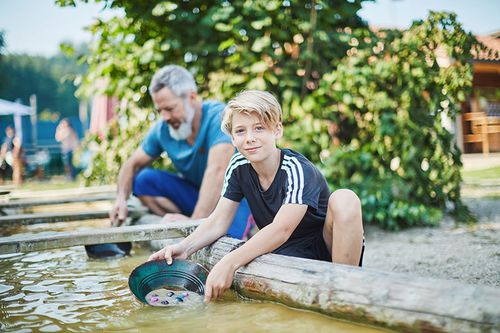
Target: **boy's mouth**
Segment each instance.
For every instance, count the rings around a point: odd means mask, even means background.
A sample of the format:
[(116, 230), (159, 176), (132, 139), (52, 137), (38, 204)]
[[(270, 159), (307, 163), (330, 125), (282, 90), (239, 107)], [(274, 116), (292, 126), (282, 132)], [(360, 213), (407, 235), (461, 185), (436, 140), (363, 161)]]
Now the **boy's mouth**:
[(252, 147), (250, 148), (246, 148), (245, 150), (250, 153), (253, 153), (257, 151), (259, 147)]

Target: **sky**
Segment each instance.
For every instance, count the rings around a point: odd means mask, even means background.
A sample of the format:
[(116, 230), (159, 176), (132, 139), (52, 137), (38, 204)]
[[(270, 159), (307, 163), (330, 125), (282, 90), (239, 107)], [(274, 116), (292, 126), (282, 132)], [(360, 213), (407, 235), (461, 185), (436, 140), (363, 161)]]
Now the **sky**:
[[(7, 53), (24, 53), (48, 56), (56, 54), (62, 41), (70, 41), (78, 43), (90, 40), (90, 33), (83, 28), (92, 23), (96, 17), (107, 19), (115, 15), (122, 15), (119, 11), (102, 10), (102, 4), (96, 4), (91, 0), (91, 4), (78, 3), (77, 8), (69, 7), (61, 8), (54, 4), (54, 0), (0, 0), (0, 30), (4, 30), (7, 47)], [(423, 19), (427, 17), (429, 10), (443, 10), (455, 12), (466, 30), (481, 35), (500, 30), (500, 0), (379, 0), (373, 3), (365, 3), (358, 14), (370, 24), (379, 27), (387, 27), (408, 28), (413, 20)]]

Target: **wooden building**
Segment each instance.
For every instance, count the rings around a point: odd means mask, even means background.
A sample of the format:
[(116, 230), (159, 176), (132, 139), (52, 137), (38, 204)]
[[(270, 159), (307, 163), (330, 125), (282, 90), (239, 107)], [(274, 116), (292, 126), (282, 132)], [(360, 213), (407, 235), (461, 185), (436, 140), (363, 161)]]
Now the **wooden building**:
[(478, 40), (494, 51), (493, 53), (481, 52), (475, 55), (473, 61), (473, 91), (470, 97), (463, 107), (463, 113), (459, 120), (458, 124), (459, 129), (457, 133), (457, 140), (464, 153), (480, 153), (487, 154), (490, 152), (500, 152), (500, 31), (487, 36), (477, 36)]

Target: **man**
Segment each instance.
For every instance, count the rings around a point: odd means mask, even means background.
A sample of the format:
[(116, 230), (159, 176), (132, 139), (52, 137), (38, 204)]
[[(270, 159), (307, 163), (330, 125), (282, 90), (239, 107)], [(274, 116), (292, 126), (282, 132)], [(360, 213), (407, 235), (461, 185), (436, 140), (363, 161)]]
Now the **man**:
[[(203, 218), (208, 216), (216, 206), (222, 186), (225, 170), (234, 152), (231, 139), (220, 130), (221, 114), (224, 108), (222, 103), (211, 101), (203, 101), (199, 98), (195, 81), (191, 73), (184, 68), (174, 65), (166, 65), (153, 76), (149, 89), (156, 109), (161, 119), (153, 125), (142, 144), (122, 166), (118, 178), (116, 202), (110, 213), (112, 224), (119, 227), (127, 217), (127, 199), (132, 191), (154, 214), (164, 216), (162, 222), (167, 222), (191, 218)], [(247, 203), (243, 201), (228, 233), (233, 237), (244, 238), (248, 232), (249, 210)], [(163, 153), (166, 152), (180, 175), (144, 167), (149, 165)]]

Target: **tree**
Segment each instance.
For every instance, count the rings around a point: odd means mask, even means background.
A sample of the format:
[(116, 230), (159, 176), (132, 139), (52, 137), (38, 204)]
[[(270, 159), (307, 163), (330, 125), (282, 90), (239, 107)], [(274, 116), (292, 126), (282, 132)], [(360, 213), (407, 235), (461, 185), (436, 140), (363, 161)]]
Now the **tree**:
[(50, 58), (38, 56), (32, 56), (25, 54), (11, 54), (3, 56), (0, 62), (0, 97), (9, 100), (15, 100), (19, 98), (23, 104), (30, 104), (29, 98), (32, 94), (36, 94), (37, 98), (38, 108), (40, 112), (45, 111), (52, 113), (56, 113), (60, 116), (69, 116), (78, 115), (78, 101), (75, 95), (76, 88), (72, 81), (76, 75), (82, 73), (84, 69), (76, 64), (76, 58), (72, 58), (63, 54), (59, 54)]
[[(472, 35), (464, 31), (453, 13), (431, 13), (426, 21), (417, 22), (407, 31), (381, 31), (373, 42), (373, 48), (354, 49), (352, 55), (344, 59), (335, 71), (324, 75), (320, 88), (310, 97), (324, 107), (309, 110), (314, 118), (336, 126), (335, 134), (341, 146), (324, 150), (323, 164), (326, 176), (337, 187), (346, 186), (355, 189), (362, 199), (365, 220), (374, 221), (390, 229), (413, 225), (438, 223), (448, 203), (452, 204), (454, 213), (467, 213), (460, 199), (461, 167), (460, 152), (453, 139), (452, 133), (442, 126), (442, 117), (449, 117), (454, 121), (472, 85), (471, 52), (480, 46)], [(439, 57), (445, 55), (453, 60), (452, 66), (439, 64)]]
[[(374, 222), (391, 229), (418, 224), (435, 224), (441, 217), (447, 204), (451, 203), (455, 213), (467, 213), (460, 199), (460, 153), (453, 143), (452, 135), (441, 126), (441, 118), (446, 114), (454, 119), (471, 85), (470, 53), (479, 45), (473, 36), (463, 30), (452, 13), (433, 13), (425, 22), (418, 22), (408, 31), (369, 31), (356, 14), (362, 1), (193, 1), (152, 3), (148, 1), (115, 0), (103, 2), (105, 6), (124, 9), (126, 16), (113, 18), (107, 22), (98, 21), (91, 28), (96, 39), (86, 60), (90, 70), (82, 79), (79, 93), (92, 95), (97, 92), (118, 96), (122, 102), (118, 117), (104, 138), (89, 137), (87, 143), (97, 147), (92, 166), (85, 174), (88, 183), (114, 182), (120, 167), (138, 145), (151, 121), (155, 119), (147, 89), (152, 74), (167, 62), (181, 64), (192, 70), (205, 96), (226, 100), (242, 89), (265, 89), (274, 93), (282, 103), (286, 130), (282, 146), (294, 148), (315, 162), (324, 172), (333, 188), (352, 187), (362, 199), (365, 222)], [(447, 68), (438, 66), (435, 51), (441, 46), (456, 62)], [(93, 83), (100, 79), (106, 83), (100, 92)], [(65, 5), (74, 1), (60, 1)]]
[[(90, 96), (99, 93), (118, 96), (122, 102), (117, 122), (110, 124), (110, 131), (105, 138), (89, 137), (88, 142), (97, 150), (92, 167), (85, 172), (88, 183), (103, 183), (114, 182), (120, 166), (137, 146), (155, 115), (152, 111), (150, 97), (147, 93), (147, 87), (154, 72), (167, 63), (175, 63), (186, 66), (193, 71), (204, 95), (222, 100), (226, 100), (245, 87), (270, 90), (282, 100), (287, 122), (293, 124), (295, 115), (293, 109), (300, 102), (301, 98), (315, 89), (322, 74), (334, 67), (349, 47), (343, 26), (361, 27), (365, 25), (355, 13), (361, 8), (361, 0), (351, 1), (340, 0), (332, 1), (192, 1), (155, 3), (148, 1), (119, 0), (115, 1), (102, 1), (105, 7), (124, 8), (126, 17), (116, 17), (106, 22), (98, 21), (90, 28), (96, 38), (91, 46), (91, 53), (85, 60), (89, 67), (88, 73), (82, 77), (79, 94)], [(59, 1), (63, 5), (74, 5), (74, 1)], [(105, 82), (99, 88), (94, 82)]]

